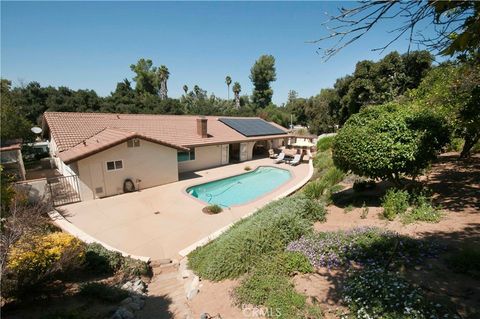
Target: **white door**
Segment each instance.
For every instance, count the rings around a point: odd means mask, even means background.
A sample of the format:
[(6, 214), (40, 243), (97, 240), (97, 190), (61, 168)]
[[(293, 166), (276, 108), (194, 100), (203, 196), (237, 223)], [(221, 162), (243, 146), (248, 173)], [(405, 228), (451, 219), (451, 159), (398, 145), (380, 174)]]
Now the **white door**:
[(247, 160), (247, 143), (240, 143), (240, 161), (244, 161)]
[(229, 163), (229, 145), (227, 144), (221, 146), (221, 156), (222, 156), (221, 160), (221, 164), (224, 165)]

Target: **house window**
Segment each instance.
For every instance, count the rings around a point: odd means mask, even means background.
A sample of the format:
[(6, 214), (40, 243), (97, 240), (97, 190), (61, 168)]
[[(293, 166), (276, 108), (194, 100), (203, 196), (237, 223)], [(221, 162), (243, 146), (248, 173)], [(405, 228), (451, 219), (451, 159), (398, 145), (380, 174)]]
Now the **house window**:
[(140, 140), (137, 138), (133, 139), (131, 139), (127, 141), (127, 147), (131, 148), (134, 147), (139, 147), (140, 145)]
[(189, 151), (185, 152), (178, 152), (177, 155), (178, 162), (188, 161), (193, 160), (195, 160), (195, 150), (194, 148)]
[(106, 163), (107, 169), (107, 171), (110, 171), (119, 170), (123, 168), (123, 161), (121, 160), (118, 160), (114, 161), (109, 161)]

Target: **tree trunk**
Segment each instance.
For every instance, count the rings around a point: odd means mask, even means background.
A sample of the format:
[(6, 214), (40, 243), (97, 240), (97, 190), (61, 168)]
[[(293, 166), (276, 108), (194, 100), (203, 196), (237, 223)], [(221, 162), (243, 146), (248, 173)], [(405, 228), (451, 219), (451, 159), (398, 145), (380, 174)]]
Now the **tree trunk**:
[(480, 133), (472, 135), (465, 137), (465, 142), (462, 150), (460, 156), (460, 158), (467, 158), (470, 156), (470, 152), (473, 146), (479, 141), (480, 137)]
[(238, 93), (235, 93), (235, 106), (238, 110), (240, 107), (240, 98)]

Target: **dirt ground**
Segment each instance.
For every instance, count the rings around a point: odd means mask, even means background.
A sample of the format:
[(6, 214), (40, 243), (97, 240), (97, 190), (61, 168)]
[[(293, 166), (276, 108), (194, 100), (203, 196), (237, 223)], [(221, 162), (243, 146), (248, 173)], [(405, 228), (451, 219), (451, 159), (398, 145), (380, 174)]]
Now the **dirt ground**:
[[(343, 230), (361, 226), (376, 226), (392, 230), (418, 239), (435, 240), (443, 244), (446, 248), (445, 254), (434, 260), (427, 260), (425, 264), (406, 271), (406, 276), (419, 285), (435, 298), (447, 299), (454, 304), (457, 311), (463, 317), (473, 318), (480, 313), (480, 282), (464, 275), (453, 273), (445, 266), (444, 257), (464, 244), (480, 244), (480, 153), (467, 160), (460, 160), (456, 153), (447, 153), (442, 155), (427, 174), (421, 178), (434, 192), (433, 196), (435, 204), (444, 210), (445, 215), (439, 223), (419, 223), (404, 225), (399, 221), (388, 221), (379, 216), (382, 212), (379, 199), (387, 186), (381, 183), (376, 189), (362, 194), (361, 203), (355, 195), (350, 184), (344, 184), (345, 188), (337, 198), (341, 198), (328, 207), (327, 221), (323, 223), (316, 223), (314, 227), (316, 231), (328, 231)], [(319, 303), (325, 313), (325, 318), (337, 318), (342, 310), (339, 294), (342, 284), (343, 272), (339, 270), (317, 269), (316, 273), (294, 276), (293, 281), (297, 290)], [(206, 312), (212, 315), (219, 313), (224, 318), (246, 318), (245, 313), (232, 303), (231, 292), (238, 282), (230, 280), (216, 283), (203, 280), (199, 295), (189, 303), (194, 318), (199, 318), (202, 313)], [(363, 201), (368, 209), (368, 214), (362, 213)], [(352, 205), (356, 207), (349, 212), (345, 212), (345, 207)]]

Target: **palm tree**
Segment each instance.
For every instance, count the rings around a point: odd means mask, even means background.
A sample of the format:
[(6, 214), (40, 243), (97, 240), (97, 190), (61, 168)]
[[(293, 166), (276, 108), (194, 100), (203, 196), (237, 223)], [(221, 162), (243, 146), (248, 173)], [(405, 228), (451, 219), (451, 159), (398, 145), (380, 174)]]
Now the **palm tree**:
[(161, 65), (158, 69), (157, 71), (158, 79), (160, 86), (159, 94), (161, 99), (167, 99), (167, 95), (168, 91), (167, 86), (167, 81), (169, 77), (170, 74), (168, 69), (165, 65)]
[(186, 96), (188, 92), (188, 86), (185, 84), (183, 87), (183, 89), (185, 93)]
[(233, 93), (234, 91), (235, 101), (235, 105), (237, 109), (240, 108), (240, 97), (239, 95), (241, 91), (241, 85), (237, 82), (235, 82), (232, 88)]
[(230, 76), (226, 76), (225, 82), (227, 85), (227, 99), (229, 99), (229, 87), (232, 82), (232, 80)]
[(201, 90), (199, 86), (197, 85), (195, 85), (193, 89), (194, 92), (197, 98), (198, 98), (200, 94), (200, 90)]

